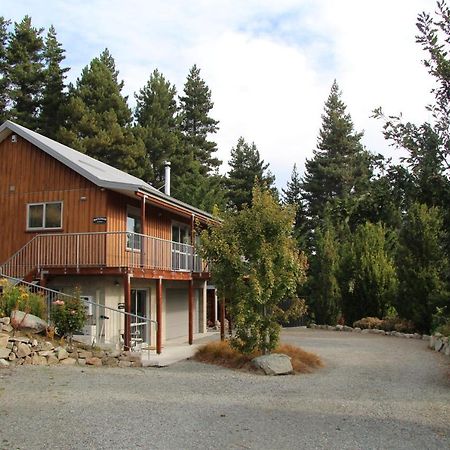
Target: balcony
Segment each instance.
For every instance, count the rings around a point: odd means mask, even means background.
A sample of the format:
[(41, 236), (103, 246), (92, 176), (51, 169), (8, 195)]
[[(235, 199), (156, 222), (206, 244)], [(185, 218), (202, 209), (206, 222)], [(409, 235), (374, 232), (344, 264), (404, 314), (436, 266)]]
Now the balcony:
[(92, 233), (69, 233), (41, 234), (37, 235), (0, 267), (0, 272), (8, 276), (23, 278), (35, 270), (58, 268), (70, 269), (93, 268), (133, 268), (183, 272), (207, 272), (207, 268), (200, 256), (196, 254), (192, 245), (175, 242), (137, 233), (123, 232), (96, 232)]

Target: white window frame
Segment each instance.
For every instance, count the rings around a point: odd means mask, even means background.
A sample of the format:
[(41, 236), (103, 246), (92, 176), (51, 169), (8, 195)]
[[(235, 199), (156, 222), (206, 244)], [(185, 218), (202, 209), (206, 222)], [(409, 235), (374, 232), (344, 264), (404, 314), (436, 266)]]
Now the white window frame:
[(185, 223), (174, 220), (172, 220), (171, 223), (171, 241), (174, 242), (173, 239), (173, 227), (175, 226), (181, 229), (182, 228), (187, 231), (187, 235), (189, 236), (189, 243), (182, 242), (178, 242), (181, 244), (192, 245), (191, 238), (191, 226)]
[[(134, 247), (129, 246), (128, 243), (129, 234), (133, 233), (135, 232), (131, 232), (127, 229), (126, 230), (127, 235), (126, 242), (126, 251), (140, 253), (141, 251), (143, 239), (140, 237), (137, 242), (135, 240), (134, 243)], [(127, 205), (126, 222), (125, 226), (127, 227), (128, 217), (132, 216), (136, 218), (141, 222), (141, 215), (140, 209), (130, 205)], [(142, 230), (143, 224), (141, 223), (141, 233), (137, 233), (142, 235)]]
[[(26, 220), (26, 230), (29, 231), (54, 230), (59, 230), (63, 229), (63, 201), (49, 201), (47, 202), (27, 203)], [(46, 206), (49, 204), (61, 204), (61, 227), (45, 227), (46, 213)], [(43, 227), (29, 227), (30, 213), (30, 206), (43, 206)]]

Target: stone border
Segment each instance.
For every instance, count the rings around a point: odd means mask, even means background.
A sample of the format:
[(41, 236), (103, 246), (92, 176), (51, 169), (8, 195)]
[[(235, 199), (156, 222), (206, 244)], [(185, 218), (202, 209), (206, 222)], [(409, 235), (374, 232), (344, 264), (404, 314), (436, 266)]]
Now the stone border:
[(71, 349), (60, 346), (55, 347), (53, 343), (49, 341), (39, 341), (35, 338), (23, 337), (14, 337), (4, 333), (0, 333), (0, 368), (14, 367), (20, 365), (66, 365), (124, 367), (142, 367), (141, 353), (124, 351), (87, 350), (82, 348), (75, 347)]
[(450, 346), (449, 337), (446, 337), (439, 333), (435, 333), (432, 337), (426, 334), (422, 335), (417, 333), (403, 333), (395, 331), (387, 331), (379, 329), (362, 329), (358, 327), (353, 328), (353, 327), (342, 325), (330, 326), (332, 325), (322, 325), (310, 324), (308, 328), (334, 331), (349, 332), (353, 332), (365, 334), (374, 334), (399, 337), (399, 338), (414, 339), (429, 341), (428, 347), (433, 350), (441, 353), (447, 356), (450, 356)]

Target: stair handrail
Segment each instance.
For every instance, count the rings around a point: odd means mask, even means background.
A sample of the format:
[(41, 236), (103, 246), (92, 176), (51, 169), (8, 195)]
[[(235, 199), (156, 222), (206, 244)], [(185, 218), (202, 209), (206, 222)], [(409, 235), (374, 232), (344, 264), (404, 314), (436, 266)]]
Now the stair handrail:
[(40, 235), (34, 235), (33, 238), (26, 243), (9, 258), (2, 264), (0, 266), (0, 275), (4, 275), (4, 268), (11, 264), (12, 261), (20, 255), (23, 251), (34, 243), (38, 239)]

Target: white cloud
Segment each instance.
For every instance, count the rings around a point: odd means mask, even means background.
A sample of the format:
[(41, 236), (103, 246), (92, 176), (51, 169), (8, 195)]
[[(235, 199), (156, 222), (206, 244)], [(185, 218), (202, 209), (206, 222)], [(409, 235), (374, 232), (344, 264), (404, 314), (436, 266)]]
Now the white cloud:
[(365, 129), (364, 143), (371, 151), (391, 153), (381, 134), (381, 124), (368, 116), (375, 107), (383, 106), (387, 113), (405, 112), (406, 117), (418, 122), (427, 118), (424, 105), (429, 102), (430, 78), (419, 61), (425, 56), (415, 41), (415, 19), (422, 10), (432, 12), (435, 8), (435, 0), (387, 1), (335, 0), (249, 0), (244, 2), (236, 0), (207, 0), (127, 1), (48, 1), (44, 10), (41, 2), (3, 0), (2, 15), (17, 21), (27, 14), (31, 15), (35, 24), (47, 28), (52, 22), (67, 53), (67, 64), (72, 67), (70, 76), (73, 81), (87, 63), (107, 46), (111, 50), (131, 101), (134, 92), (144, 85), (153, 69), (157, 67), (181, 91), (189, 69), (195, 62), (202, 70), (202, 76), (210, 87), (215, 105), (212, 116), (220, 121), (220, 130), (216, 137), (221, 158), (226, 161), (239, 136), (255, 142), (262, 156), (271, 166), (280, 187), (284, 186), (295, 161), (301, 169), (314, 147), (321, 122), (321, 112), (333, 80), (337, 79), (357, 130)]

